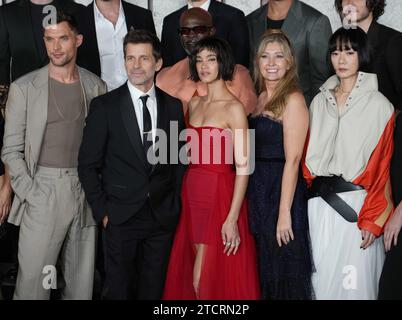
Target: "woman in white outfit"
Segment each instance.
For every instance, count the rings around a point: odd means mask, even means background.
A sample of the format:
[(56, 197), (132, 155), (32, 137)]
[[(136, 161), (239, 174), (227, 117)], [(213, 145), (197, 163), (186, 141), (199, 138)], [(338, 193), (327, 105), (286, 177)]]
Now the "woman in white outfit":
[(385, 223), (393, 212), (389, 173), (389, 168), (393, 147), (394, 109), (392, 105), (378, 90), (377, 75), (364, 72), (369, 60), (369, 52), (365, 32), (360, 29), (345, 29), (341, 28), (334, 33), (330, 40), (330, 51), (332, 65), (336, 74), (327, 80), (310, 106), (310, 133), (303, 168), (304, 175), (309, 185), (308, 215), (314, 263), (316, 270), (312, 279), (316, 299), (377, 299), (378, 283), (384, 261), (384, 246), (381, 237)]

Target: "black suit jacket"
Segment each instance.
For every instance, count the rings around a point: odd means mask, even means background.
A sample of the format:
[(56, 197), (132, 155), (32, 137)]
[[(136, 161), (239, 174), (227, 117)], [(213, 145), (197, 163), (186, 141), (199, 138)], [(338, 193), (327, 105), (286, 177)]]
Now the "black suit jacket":
[[(245, 17), (242, 11), (229, 5), (213, 0), (212, 0), (208, 10), (212, 17), (214, 26), (216, 29), (216, 36), (226, 39), (231, 46), (236, 62), (248, 67), (249, 59), (249, 36)], [(162, 38), (162, 55), (164, 63), (164, 67), (173, 65), (187, 56), (181, 44), (178, 32), (180, 16), (184, 11), (188, 9), (187, 5), (167, 16), (163, 19)]]
[[(80, 149), (78, 171), (88, 201), (92, 208), (95, 220), (99, 223), (106, 214), (113, 225), (119, 225), (137, 214), (148, 200), (158, 222), (167, 229), (174, 229), (178, 221), (180, 206), (180, 200), (181, 182), (184, 171), (184, 166), (175, 164), (156, 164), (149, 175), (146, 170), (146, 159), (131, 97), (127, 84), (124, 85), (104, 95), (92, 100), (84, 131), (82, 143)], [(167, 159), (170, 160), (170, 136), (169, 127), (170, 121), (178, 121), (179, 132), (185, 128), (181, 102), (156, 87), (157, 109), (157, 127), (164, 130), (167, 134)], [(172, 136), (173, 141), (178, 141), (177, 137)], [(183, 145), (182, 141), (179, 146)]]
[[(82, 11), (79, 19), (80, 25), (80, 30), (84, 37), (83, 43), (78, 50), (77, 64), (86, 69), (94, 73), (100, 77), (101, 75), (101, 66), (100, 62), (98, 42), (97, 42), (93, 2)], [(132, 27), (135, 29), (145, 29), (155, 34), (156, 34), (152, 13), (151, 11), (135, 5), (122, 1), (123, 9), (125, 16), (128, 31)]]
[(394, 153), (392, 158), (390, 171), (393, 195), (393, 199), (396, 206), (402, 201), (402, 187), (401, 183), (402, 179), (402, 112), (397, 117), (396, 121), (396, 125), (394, 135)]
[[(47, 55), (41, 56), (37, 48), (31, 22), (30, 5), (30, 0), (16, 0), (16, 1), (0, 7), (0, 84), (7, 84), (32, 71), (47, 65), (49, 61)], [(56, 7), (64, 10), (69, 13), (76, 15), (85, 7), (71, 1), (59, 0), (55, 0), (54, 3)], [(11, 72), (10, 77), (10, 63), (12, 59)]]
[(402, 110), (402, 33), (383, 25), (373, 22), (370, 26), (367, 34), (370, 45), (373, 51), (372, 54), (371, 72), (376, 73), (378, 77), (379, 91), (385, 95), (389, 99), (396, 109)]
[[(4, 127), (5, 123), (4, 118), (1, 111), (0, 112), (0, 150), (2, 149), (3, 143), (4, 131)], [(2, 161), (0, 159), (0, 176), (4, 175), (5, 171), (4, 165)]]

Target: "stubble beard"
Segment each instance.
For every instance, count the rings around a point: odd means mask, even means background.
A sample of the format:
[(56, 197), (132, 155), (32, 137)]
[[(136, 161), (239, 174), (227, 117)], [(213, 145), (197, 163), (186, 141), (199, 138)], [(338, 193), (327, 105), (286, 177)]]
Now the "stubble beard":
[(69, 58), (70, 57), (67, 57), (64, 59), (60, 61), (56, 61), (58, 60), (52, 58), (51, 56), (50, 59), (50, 60), (53, 65), (57, 67), (63, 67), (69, 64), (70, 64), (73, 59), (73, 57)]

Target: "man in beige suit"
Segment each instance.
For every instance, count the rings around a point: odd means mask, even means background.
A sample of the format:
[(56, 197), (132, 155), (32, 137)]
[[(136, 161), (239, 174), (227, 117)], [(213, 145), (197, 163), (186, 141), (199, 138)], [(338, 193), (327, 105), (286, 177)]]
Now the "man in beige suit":
[(72, 16), (57, 12), (57, 23), (46, 27), (44, 33), (44, 40), (50, 61), (49, 65), (23, 76), (11, 84), (6, 109), (6, 120), (2, 158), (9, 170), (13, 190), (15, 195), (8, 221), (20, 227), (18, 252), (19, 268), (14, 299), (49, 299), (50, 288), (55, 288), (56, 282), (55, 266), (60, 254), (61, 268), (66, 285), (61, 296), (66, 299), (91, 299), (93, 286), (96, 225), (79, 181), (77, 171), (78, 153), (90, 99), (106, 92), (106, 86), (98, 77), (76, 65), (76, 56), (77, 50), (84, 38), (79, 34), (76, 21)]

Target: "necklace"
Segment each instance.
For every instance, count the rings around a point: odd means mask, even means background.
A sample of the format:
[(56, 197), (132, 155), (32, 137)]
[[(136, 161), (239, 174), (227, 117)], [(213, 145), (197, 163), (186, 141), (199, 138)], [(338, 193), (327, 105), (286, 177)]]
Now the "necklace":
[(82, 105), (84, 102), (83, 98), (84, 98), (82, 85), (81, 83), (81, 79), (79, 80), (80, 82), (80, 94), (81, 106), (79, 110), (75, 116), (70, 119), (67, 118), (59, 107), (54, 91), (54, 89), (52, 81), (57, 81), (49, 77), (49, 90), (57, 112), (62, 119), (69, 122), (73, 122), (78, 120), (81, 115), (83, 110)]
[(350, 94), (351, 92), (352, 91), (348, 92), (343, 90), (341, 86), (342, 85), (338, 85), (336, 88), (337, 92), (338, 90), (342, 92), (342, 94)]

